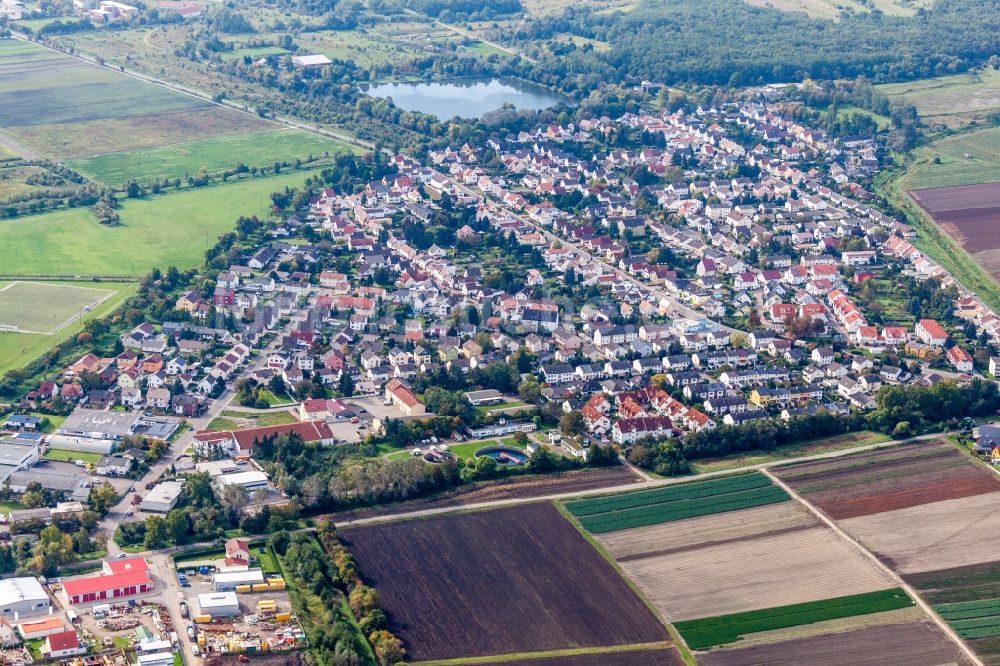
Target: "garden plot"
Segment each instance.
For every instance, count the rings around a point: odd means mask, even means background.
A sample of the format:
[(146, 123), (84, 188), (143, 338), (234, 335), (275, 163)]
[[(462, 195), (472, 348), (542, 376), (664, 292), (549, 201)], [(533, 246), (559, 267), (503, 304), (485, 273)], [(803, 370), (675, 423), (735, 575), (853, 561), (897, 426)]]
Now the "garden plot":
[(900, 573), (909, 574), (1000, 560), (1000, 514), (996, 510), (1000, 497), (1000, 492), (996, 492), (936, 502), (840, 521), (841, 527)]
[(839, 520), (922, 505), (938, 501), (968, 497), (1000, 490), (1000, 481), (989, 471), (946, 442), (918, 444), (842, 457), (834, 460), (794, 465), (774, 470), (778, 476), (835, 520)]

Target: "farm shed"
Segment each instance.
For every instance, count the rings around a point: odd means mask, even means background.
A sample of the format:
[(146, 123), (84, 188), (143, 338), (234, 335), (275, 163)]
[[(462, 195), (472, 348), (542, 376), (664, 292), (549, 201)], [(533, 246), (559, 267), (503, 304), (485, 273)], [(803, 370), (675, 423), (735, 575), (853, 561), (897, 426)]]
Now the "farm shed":
[(217, 592), (198, 595), (198, 603), (201, 614), (207, 614), (213, 617), (229, 617), (241, 614), (238, 598), (235, 592), (229, 591), (227, 592)]
[(222, 571), (214, 574), (213, 579), (213, 589), (218, 592), (229, 591), (234, 591), (237, 586), (244, 585), (260, 584), (264, 582), (264, 576), (262, 570), (258, 569), (250, 570)]

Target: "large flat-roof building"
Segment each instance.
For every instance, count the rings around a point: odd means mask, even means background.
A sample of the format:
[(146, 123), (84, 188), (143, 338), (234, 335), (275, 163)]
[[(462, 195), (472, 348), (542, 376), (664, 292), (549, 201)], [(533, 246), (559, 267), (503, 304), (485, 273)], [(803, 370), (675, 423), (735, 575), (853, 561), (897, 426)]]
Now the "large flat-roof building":
[(142, 500), (140, 504), (140, 510), (147, 512), (158, 513), (168, 513), (178, 502), (184, 485), (183, 481), (165, 481), (152, 488)]
[(113, 412), (101, 410), (78, 408), (69, 415), (57, 432), (72, 437), (118, 440), (125, 436), (134, 434), (141, 417), (137, 414), (125, 412)]
[(17, 577), (0, 581), (0, 615), (7, 619), (15, 619), (22, 617), (48, 613), (51, 606), (51, 600), (37, 579), (33, 577)]
[(231, 591), (198, 594), (198, 604), (201, 614), (207, 614), (213, 617), (228, 617), (235, 616), (240, 614), (240, 606), (236, 593)]
[(221, 490), (227, 486), (234, 485), (241, 487), (248, 494), (258, 489), (266, 489), (268, 486), (268, 478), (265, 472), (258, 471), (248, 471), (222, 475), (215, 478), (213, 483)]
[(218, 592), (233, 591), (240, 585), (250, 585), (264, 583), (264, 577), (262, 569), (241, 569), (226, 571), (217, 571), (213, 576), (213, 589)]

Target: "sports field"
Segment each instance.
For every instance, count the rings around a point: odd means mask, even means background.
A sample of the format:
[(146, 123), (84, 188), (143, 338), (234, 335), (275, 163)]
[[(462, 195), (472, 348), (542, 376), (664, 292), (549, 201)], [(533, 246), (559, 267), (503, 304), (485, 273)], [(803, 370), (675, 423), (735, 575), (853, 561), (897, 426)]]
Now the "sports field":
[(4, 38), (0, 43), (0, 132), (39, 156), (56, 159), (140, 148), (270, 128), (275, 126), (258, 118), (82, 61), (35, 44)]
[(124, 200), (120, 206), (121, 226), (110, 227), (99, 224), (87, 208), (77, 208), (36, 215), (0, 224), (0, 247), (4, 248), (3, 272), (10, 275), (141, 276), (153, 268), (174, 266), (184, 269), (202, 265), (205, 250), (216, 242), (221, 234), (233, 229), (237, 218), (242, 215), (267, 215), (270, 208), (270, 193), (288, 187), (299, 188), (311, 171), (288, 171), (280, 175), (180, 191), (142, 199)]
[[(110, 282), (76, 282), (63, 281), (46, 283), (53, 286), (74, 286), (101, 291), (111, 291), (112, 295), (78, 318), (72, 319), (69, 324), (52, 334), (45, 334), (21, 332), (0, 332), (0, 375), (12, 369), (22, 367), (38, 358), (55, 345), (78, 334), (87, 320), (105, 316), (121, 304), (123, 300), (136, 291), (138, 285), (134, 283)], [(0, 282), (0, 288), (7, 286), (10, 282)]]
[(88, 312), (115, 293), (111, 290), (38, 282), (15, 281), (0, 289), (0, 328), (32, 333), (53, 334), (83, 314)]
[(89, 179), (112, 185), (119, 185), (134, 179), (139, 182), (146, 182), (156, 178), (172, 178), (197, 175), (201, 169), (208, 173), (215, 173), (234, 168), (241, 162), (248, 166), (269, 166), (276, 162), (322, 156), (326, 153), (347, 152), (358, 149), (348, 144), (296, 129), (275, 129), (232, 136), (221, 137), (159, 147), (85, 157), (69, 161), (68, 166)]

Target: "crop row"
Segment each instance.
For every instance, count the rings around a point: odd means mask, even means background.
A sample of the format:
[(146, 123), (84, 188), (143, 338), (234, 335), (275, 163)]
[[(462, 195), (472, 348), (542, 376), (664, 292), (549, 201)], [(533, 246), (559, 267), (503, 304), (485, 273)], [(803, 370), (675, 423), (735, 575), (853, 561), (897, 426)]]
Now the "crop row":
[(887, 611), (912, 606), (914, 602), (902, 589), (896, 588), (886, 590), (773, 608), (673, 623), (690, 648), (697, 650), (735, 642), (743, 635), (798, 626), (829, 620)]
[(984, 599), (984, 600), (946, 604), (938, 605), (934, 607), (935, 611), (944, 619), (948, 621), (973, 618), (994, 615), (1000, 615), (1000, 599)]
[(583, 527), (592, 533), (602, 533), (669, 522), (685, 519), (766, 505), (786, 501), (788, 497), (784, 490), (774, 486), (768, 486), (720, 495), (680, 500), (665, 503), (582, 517), (580, 521)]
[(682, 500), (709, 497), (754, 488), (770, 486), (771, 481), (761, 474), (755, 473), (693, 483), (688, 483), (651, 490), (627, 493), (606, 497), (573, 501), (566, 504), (567, 509), (575, 516), (579, 517)]

